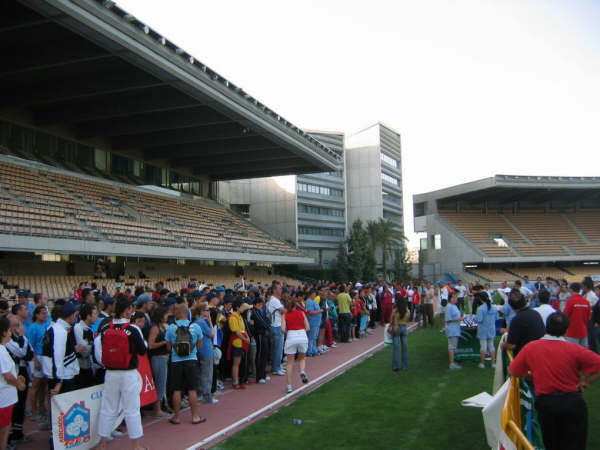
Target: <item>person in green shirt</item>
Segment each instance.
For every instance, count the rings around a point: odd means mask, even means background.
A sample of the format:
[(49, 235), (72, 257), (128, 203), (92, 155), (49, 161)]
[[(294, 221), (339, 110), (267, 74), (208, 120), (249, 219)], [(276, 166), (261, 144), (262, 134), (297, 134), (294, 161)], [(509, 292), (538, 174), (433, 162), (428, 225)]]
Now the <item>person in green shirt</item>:
[(350, 329), (352, 317), (351, 314), (351, 306), (352, 300), (348, 293), (346, 293), (345, 285), (341, 284), (338, 286), (339, 290), (339, 294), (337, 296), (338, 307), (339, 317), (339, 323), (341, 339), (341, 342), (350, 342), (353, 340), (350, 336)]

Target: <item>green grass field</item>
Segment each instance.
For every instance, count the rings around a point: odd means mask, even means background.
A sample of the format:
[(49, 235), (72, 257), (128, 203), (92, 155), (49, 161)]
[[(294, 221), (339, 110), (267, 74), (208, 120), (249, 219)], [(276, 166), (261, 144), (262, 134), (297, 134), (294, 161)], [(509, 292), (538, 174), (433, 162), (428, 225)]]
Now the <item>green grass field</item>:
[[(462, 370), (450, 371), (447, 367), (446, 341), (438, 329), (418, 330), (409, 336), (409, 372), (391, 372), (391, 348), (387, 347), (332, 381), (217, 445), (218, 449), (375, 449), (407, 449), (414, 450), (449, 449), (480, 450), (486, 448), (481, 409), (460, 407), (460, 401), (482, 391), (491, 392), (493, 372), (490, 368), (484, 370), (477, 368), (475, 363), (465, 363)], [(594, 413), (600, 408), (600, 382), (585, 393), (590, 415), (589, 431), (600, 429), (600, 416)], [(588, 448), (600, 448), (600, 436), (590, 432)], [(301, 425), (292, 424), (295, 418), (303, 420)]]

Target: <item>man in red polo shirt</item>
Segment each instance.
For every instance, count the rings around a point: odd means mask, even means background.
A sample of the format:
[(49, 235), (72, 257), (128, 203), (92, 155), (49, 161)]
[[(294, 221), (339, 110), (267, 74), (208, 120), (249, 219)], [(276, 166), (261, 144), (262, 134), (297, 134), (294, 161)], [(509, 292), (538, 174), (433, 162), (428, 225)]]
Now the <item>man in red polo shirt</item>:
[(581, 289), (581, 283), (571, 283), (569, 289), (571, 293), (571, 297), (567, 300), (564, 312), (569, 318), (571, 324), (566, 334), (566, 339), (571, 342), (575, 343), (587, 348), (588, 342), (587, 338), (588, 332), (588, 322), (591, 317), (591, 308), (587, 299), (580, 295)]
[(535, 405), (542, 430), (546, 450), (586, 450), (588, 419), (587, 406), (581, 393), (587, 386), (600, 377), (600, 356), (585, 348), (567, 341), (563, 337), (570, 325), (568, 316), (560, 311), (548, 316), (546, 328), (547, 333), (543, 338), (530, 342), (524, 346), (509, 366), (510, 373), (515, 376), (524, 377), (531, 373), (535, 390)]

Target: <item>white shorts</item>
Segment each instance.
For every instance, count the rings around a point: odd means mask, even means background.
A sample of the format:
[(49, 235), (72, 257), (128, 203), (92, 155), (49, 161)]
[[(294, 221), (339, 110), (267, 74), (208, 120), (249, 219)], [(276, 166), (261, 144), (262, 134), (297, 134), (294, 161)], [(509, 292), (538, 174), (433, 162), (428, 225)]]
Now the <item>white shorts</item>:
[(284, 353), (287, 355), (293, 355), (297, 353), (306, 353), (308, 346), (308, 339), (305, 330), (290, 330), (287, 334), (285, 344)]

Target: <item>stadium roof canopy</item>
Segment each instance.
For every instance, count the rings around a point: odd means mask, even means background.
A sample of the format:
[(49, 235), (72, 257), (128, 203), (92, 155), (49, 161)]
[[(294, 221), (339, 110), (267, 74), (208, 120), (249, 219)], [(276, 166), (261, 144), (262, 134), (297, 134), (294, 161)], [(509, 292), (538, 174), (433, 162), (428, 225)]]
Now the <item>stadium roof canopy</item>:
[(340, 156), (297, 127), (151, 28), (117, 6), (112, 0), (2, 0), (0, 4), (0, 45), (4, 60), (0, 68), (0, 117), (77, 140), (90, 145), (162, 167), (168, 167), (189, 175), (209, 176), (213, 179), (229, 179), (338, 170), (342, 162)]
[(495, 175), (495, 176), (426, 193), (418, 194), (413, 197), (414, 204), (437, 201), (439, 205), (452, 204), (458, 201), (470, 203), (475, 203), (490, 200), (497, 204), (510, 204), (516, 202), (531, 204), (536, 203), (540, 204), (550, 200), (562, 202), (572, 202), (581, 200), (592, 201), (600, 201), (600, 177), (574, 177), (538, 176)]

